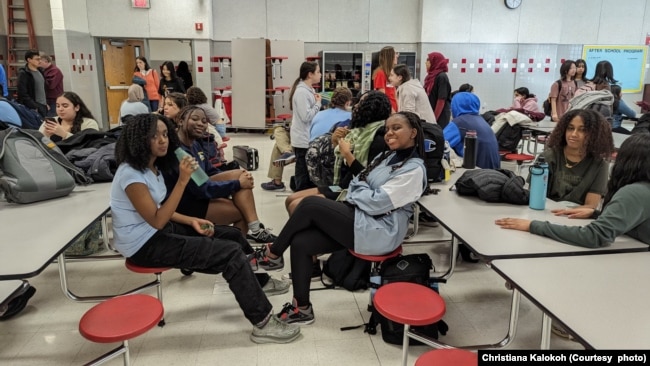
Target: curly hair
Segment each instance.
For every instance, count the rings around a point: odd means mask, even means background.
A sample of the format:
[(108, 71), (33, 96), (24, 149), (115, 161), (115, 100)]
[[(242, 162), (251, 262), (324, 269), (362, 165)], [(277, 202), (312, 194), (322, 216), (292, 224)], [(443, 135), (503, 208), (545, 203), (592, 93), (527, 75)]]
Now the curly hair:
[(580, 117), (583, 121), (586, 134), (585, 144), (583, 148), (585, 155), (597, 158), (609, 159), (614, 149), (611, 127), (607, 120), (599, 113), (592, 110), (579, 109), (566, 112), (557, 124), (547, 141), (547, 148), (562, 149), (567, 145), (566, 136), (566, 131), (570, 122), (576, 117)]
[(193, 86), (189, 88), (188, 88), (186, 92), (186, 96), (187, 100), (190, 105), (195, 105), (207, 103), (207, 97), (205, 93), (198, 87)]
[[(412, 128), (417, 130), (413, 151), (410, 156), (402, 161), (394, 170), (399, 168), (405, 164), (410, 158), (417, 157), (424, 158), (424, 134), (422, 126), (423, 122), (418, 115), (412, 112), (403, 111), (392, 114), (388, 119), (399, 118), (406, 120)], [(368, 166), (365, 170), (360, 173), (359, 180), (365, 181), (369, 173), (374, 169), (386, 158), (392, 153), (385, 145), (385, 150), (375, 159)]]
[(605, 196), (603, 207), (607, 205), (618, 190), (627, 185), (638, 182), (650, 182), (650, 159), (647, 158), (650, 156), (650, 133), (640, 133), (632, 135), (625, 140), (619, 149), (608, 184), (608, 190)]
[(345, 87), (337, 87), (333, 92), (330, 102), (330, 108), (344, 108), (347, 102), (351, 101), (352, 97), (352, 93), (349, 88)]
[(179, 164), (173, 152), (180, 145), (178, 137), (175, 131), (175, 126), (171, 120), (161, 115), (153, 114), (139, 114), (128, 119), (116, 143), (115, 150), (115, 156), (117, 164), (127, 163), (133, 168), (142, 172), (147, 168), (152, 153), (150, 140), (155, 136), (157, 129), (157, 121), (163, 121), (167, 127), (169, 143), (167, 154), (163, 157), (158, 157), (154, 164), (162, 171), (170, 171)]
[(80, 132), (82, 123), (83, 123), (83, 118), (95, 119), (94, 117), (79, 95), (75, 93), (70, 91), (65, 91), (60, 97), (66, 98), (72, 103), (74, 107), (79, 107), (79, 109), (76, 113), (70, 132), (73, 134)]
[(370, 123), (387, 119), (391, 113), (391, 105), (387, 96), (383, 93), (377, 90), (373, 90), (365, 93), (360, 97), (358, 102), (352, 112), (350, 128), (356, 128), (365, 126)]

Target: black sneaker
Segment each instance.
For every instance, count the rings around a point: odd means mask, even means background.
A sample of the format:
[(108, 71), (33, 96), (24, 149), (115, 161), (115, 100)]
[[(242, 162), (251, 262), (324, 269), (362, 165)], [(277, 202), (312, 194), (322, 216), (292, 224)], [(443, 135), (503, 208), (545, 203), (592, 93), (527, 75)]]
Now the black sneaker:
[(292, 303), (286, 303), (281, 311), (277, 315), (278, 319), (286, 323), (291, 324), (298, 324), (305, 325), (312, 324), (315, 320), (313, 309), (311, 303), (308, 308), (303, 310), (298, 307), (295, 299), (293, 299)]
[(285, 191), (286, 187), (282, 181), (280, 184), (275, 184), (274, 180), (269, 181), (271, 182), (263, 183), (261, 185), (262, 189), (266, 190), (267, 191)]
[(274, 259), (269, 258), (266, 254), (268, 245), (265, 245), (255, 250), (253, 257), (258, 267), (267, 271), (271, 271), (280, 270), (284, 268), (284, 261), (283, 257), (281, 257)]

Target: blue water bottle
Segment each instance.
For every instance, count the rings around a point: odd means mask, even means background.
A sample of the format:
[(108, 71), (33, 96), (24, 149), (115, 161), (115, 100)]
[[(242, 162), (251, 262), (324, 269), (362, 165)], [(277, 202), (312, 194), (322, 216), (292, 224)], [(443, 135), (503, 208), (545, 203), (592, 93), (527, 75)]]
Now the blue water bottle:
[(530, 176), (530, 186), (529, 207), (538, 210), (544, 210), (546, 201), (547, 190), (549, 173), (548, 166), (543, 156), (539, 156), (534, 165), (529, 168)]

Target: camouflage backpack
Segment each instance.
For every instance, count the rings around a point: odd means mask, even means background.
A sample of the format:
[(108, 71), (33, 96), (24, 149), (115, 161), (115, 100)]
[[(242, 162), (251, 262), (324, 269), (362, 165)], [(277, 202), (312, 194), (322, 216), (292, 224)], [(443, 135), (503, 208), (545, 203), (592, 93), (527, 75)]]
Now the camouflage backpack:
[(84, 232), (77, 239), (71, 246), (67, 248), (65, 252), (66, 256), (86, 256), (100, 252), (105, 249), (103, 244), (101, 219), (96, 221)]
[(331, 140), (333, 134), (329, 133), (325, 133), (310, 142), (305, 157), (309, 176), (311, 181), (318, 186), (329, 186), (333, 184), (335, 158), (334, 151)]

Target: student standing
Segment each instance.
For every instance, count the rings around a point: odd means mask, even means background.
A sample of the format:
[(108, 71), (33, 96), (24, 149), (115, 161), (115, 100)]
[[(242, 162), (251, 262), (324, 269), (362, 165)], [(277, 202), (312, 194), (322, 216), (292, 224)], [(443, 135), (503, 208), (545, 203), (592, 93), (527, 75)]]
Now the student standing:
[(43, 74), (45, 78), (45, 85), (46, 101), (49, 108), (47, 116), (56, 116), (56, 99), (63, 94), (63, 75), (60, 69), (52, 63), (51, 57), (40, 51), (40, 67), (43, 71)]
[(143, 87), (146, 92), (147, 97), (151, 111), (154, 112), (158, 111), (160, 96), (158, 92), (160, 85), (160, 78), (157, 72), (149, 66), (147, 59), (143, 56), (136, 57), (136, 66), (133, 75), (143, 80), (145, 84)]
[(185, 93), (186, 91), (184, 85), (183, 80), (178, 77), (173, 64), (170, 60), (163, 63), (161, 71), (162, 75), (159, 86), (158, 93), (161, 97), (165, 96), (169, 93), (174, 92)]
[(48, 110), (45, 89), (45, 78), (40, 68), (40, 56), (38, 50), (28, 50), (24, 56), (26, 63), (25, 67), (19, 69), (18, 74), (17, 94), (18, 98), (18, 102), (30, 109), (37, 111), (43, 117), (47, 116)]
[(396, 53), (393, 47), (387, 46), (380, 50), (378, 58), (379, 66), (374, 71), (372, 76), (374, 89), (386, 94), (391, 104), (392, 112), (396, 112), (398, 108), (396, 96), (396, 87), (390, 84), (388, 80), (391, 71), (396, 63), (400, 53)]
[(577, 89), (577, 84), (574, 80), (576, 69), (575, 62), (572, 60), (566, 60), (560, 68), (560, 72), (561, 76), (559, 86), (557, 81), (552, 83), (549, 95), (552, 110), (551, 117), (551, 121), (558, 122), (569, 108), (569, 102), (574, 96)]
[(424, 87), (428, 95), (430, 104), (434, 112), (437, 123), (444, 129), (450, 121), (451, 115), (451, 93), (452, 89), (447, 75), (448, 69), (447, 60), (444, 55), (438, 52), (433, 52), (428, 54), (426, 63), (427, 73), (424, 82)]
[(290, 108), (293, 112), (290, 133), (291, 145), (294, 151), (296, 164), (295, 171), (295, 187), (297, 191), (313, 187), (308, 174), (305, 157), (307, 149), (309, 146), (309, 138), (312, 119), (319, 111), (321, 107), (321, 96), (313, 90), (312, 85), (320, 82), (321, 76), (321, 72), (318, 63), (314, 62), (303, 62), (300, 68), (300, 73), (293, 85), (290, 94)]
[(418, 80), (411, 78), (410, 73), (407, 66), (403, 64), (399, 64), (392, 69), (389, 77), (390, 83), (397, 89), (398, 107), (398, 111), (403, 111), (412, 112), (416, 114), (423, 120), (429, 123), (436, 123), (434, 112), (429, 102), (426, 92)]

